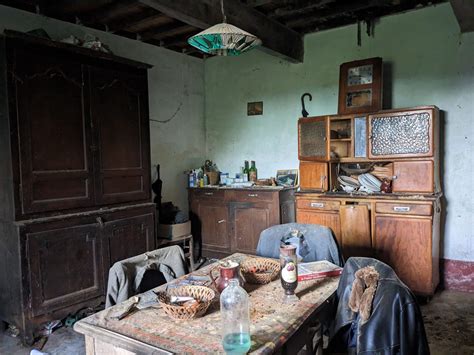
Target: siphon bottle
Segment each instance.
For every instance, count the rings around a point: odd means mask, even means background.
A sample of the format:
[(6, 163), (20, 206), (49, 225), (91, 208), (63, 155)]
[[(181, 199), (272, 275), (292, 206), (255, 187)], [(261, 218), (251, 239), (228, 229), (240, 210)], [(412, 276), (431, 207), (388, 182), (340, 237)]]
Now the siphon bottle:
[(249, 169), (249, 181), (256, 182), (257, 180), (257, 169), (255, 163), (255, 161), (251, 161), (251, 165)]
[(220, 298), (220, 309), (222, 333), (222, 343), (224, 350), (227, 354), (246, 354), (249, 350), (251, 345), (250, 332), (249, 305), (249, 297), (247, 293), (243, 288), (239, 286), (239, 279), (230, 279), (227, 287), (222, 292)]

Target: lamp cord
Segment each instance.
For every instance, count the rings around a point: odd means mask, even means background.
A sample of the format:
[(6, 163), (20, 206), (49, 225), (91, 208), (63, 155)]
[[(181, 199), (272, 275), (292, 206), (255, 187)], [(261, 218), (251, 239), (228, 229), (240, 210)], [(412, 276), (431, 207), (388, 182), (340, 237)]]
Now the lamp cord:
[(221, 10), (223, 17), (223, 21), (225, 24), (227, 19), (224, 11), (224, 5), (223, 0), (221, 0)]

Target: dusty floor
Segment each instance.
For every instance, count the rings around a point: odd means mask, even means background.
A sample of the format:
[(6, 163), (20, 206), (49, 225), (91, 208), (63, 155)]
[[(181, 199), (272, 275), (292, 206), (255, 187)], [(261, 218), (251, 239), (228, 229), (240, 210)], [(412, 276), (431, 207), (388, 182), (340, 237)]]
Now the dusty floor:
[[(474, 355), (474, 294), (444, 291), (436, 294), (430, 302), (421, 306), (432, 355)], [(83, 337), (75, 332), (70, 328), (62, 328), (55, 331), (49, 338), (42, 351), (46, 352), (51, 355), (81, 355), (85, 353)], [(30, 353), (31, 348), (21, 347), (18, 338), (13, 338), (1, 333), (0, 338), (0, 355), (25, 355)]]

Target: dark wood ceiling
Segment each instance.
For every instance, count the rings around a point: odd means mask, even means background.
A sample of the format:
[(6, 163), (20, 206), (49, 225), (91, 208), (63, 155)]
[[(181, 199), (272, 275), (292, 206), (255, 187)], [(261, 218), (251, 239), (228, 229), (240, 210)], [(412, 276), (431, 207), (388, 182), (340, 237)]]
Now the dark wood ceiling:
[[(42, 14), (47, 16), (101, 30), (112, 32), (116, 34), (198, 57), (204, 57), (202, 53), (187, 44), (187, 39), (209, 25), (220, 22), (220, 0), (64, 0), (51, 1), (45, 0), (0, 0), (0, 4)], [(271, 50), (298, 61), (302, 60), (302, 40), (298, 47), (286, 50), (281, 42), (290, 42), (293, 37), (364, 21), (372, 22), (379, 17), (442, 2), (446, 0), (267, 0), (224, 0), (224, 6), (228, 8), (228, 21), (250, 32), (254, 30), (260, 32), (259, 28), (247, 28), (261, 25), (263, 34), (256, 33)], [(272, 31), (283, 39), (273, 41)], [(204, 19), (209, 12), (209, 20)], [(246, 23), (245, 17), (250, 18)]]

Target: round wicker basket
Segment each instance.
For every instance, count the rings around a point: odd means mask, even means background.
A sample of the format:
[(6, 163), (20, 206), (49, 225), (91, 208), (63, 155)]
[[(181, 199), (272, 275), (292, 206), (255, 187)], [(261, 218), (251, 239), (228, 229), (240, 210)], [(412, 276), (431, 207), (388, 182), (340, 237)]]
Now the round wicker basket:
[(277, 278), (279, 274), (280, 270), (280, 264), (278, 260), (266, 258), (249, 258), (243, 262), (241, 266), (241, 271), (246, 281), (253, 284), (265, 284), (270, 282)]
[[(173, 319), (186, 320), (197, 318), (204, 315), (215, 296), (215, 292), (211, 288), (203, 286), (182, 286), (170, 289), (167, 292), (157, 292), (158, 300), (166, 314)], [(190, 296), (198, 301), (190, 304), (173, 304), (170, 302), (171, 296)]]

